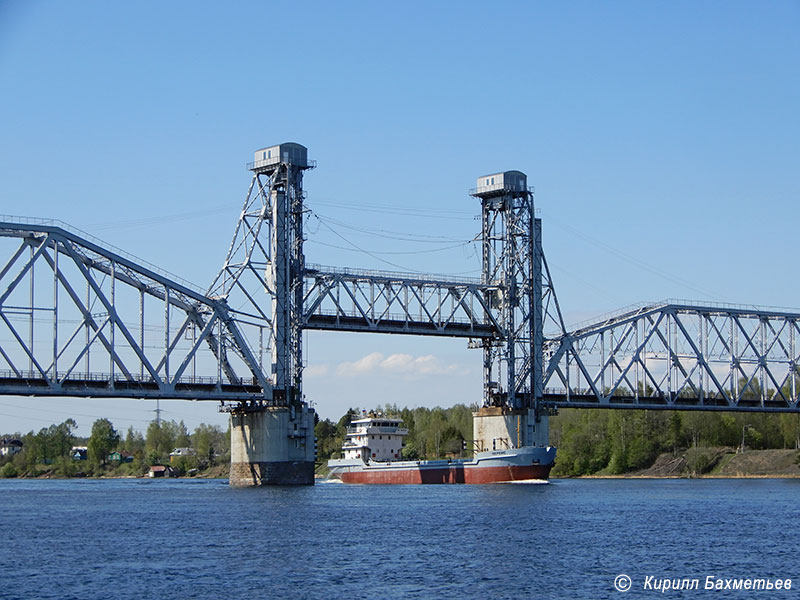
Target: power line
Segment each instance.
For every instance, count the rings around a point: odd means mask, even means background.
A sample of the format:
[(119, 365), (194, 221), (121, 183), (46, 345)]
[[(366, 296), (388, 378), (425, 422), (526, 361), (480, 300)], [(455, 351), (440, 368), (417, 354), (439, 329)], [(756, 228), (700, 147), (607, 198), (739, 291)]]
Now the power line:
[[(63, 409), (40, 409), (29, 407), (25, 407), (21, 410), (28, 412), (34, 412), (38, 413), (67, 415), (69, 417), (81, 417), (93, 419), (104, 418), (94, 414), (90, 414), (80, 413)], [(35, 417), (31, 417), (27, 415), (24, 416), (18, 415), (4, 415), (14, 418), (22, 418), (40, 420), (45, 420)], [(125, 417), (125, 420), (140, 422), (151, 422), (148, 420), (131, 417)], [(0, 406), (13, 409), (21, 409), (17, 406), (0, 403)]]
[(593, 245), (610, 253), (643, 270), (671, 282), (676, 283), (703, 295), (718, 301), (724, 301), (725, 299), (713, 293), (698, 287), (692, 283), (671, 274), (645, 262), (627, 253), (566, 224), (548, 215), (548, 222), (553, 222), (555, 225)]
[(104, 222), (88, 225), (87, 227), (95, 231), (107, 231), (134, 228), (194, 219), (210, 215), (227, 213), (234, 214), (232, 207), (227, 205), (211, 209), (143, 218)]

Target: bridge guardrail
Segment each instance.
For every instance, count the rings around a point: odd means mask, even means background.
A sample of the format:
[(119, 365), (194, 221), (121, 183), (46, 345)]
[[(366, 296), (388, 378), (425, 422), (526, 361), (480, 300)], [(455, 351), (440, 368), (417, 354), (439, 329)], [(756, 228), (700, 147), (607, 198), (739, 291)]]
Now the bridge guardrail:
[[(65, 379), (67, 372), (59, 371), (56, 379), (60, 381), (73, 382), (107, 382), (110, 378), (109, 374), (97, 372), (83, 373), (72, 373)], [(12, 370), (0, 370), (0, 379), (6, 379), (41, 380), (41, 372), (28, 370), (16, 372)], [(173, 383), (177, 384), (216, 385), (219, 381), (216, 377), (206, 376), (183, 376)], [(143, 376), (135, 375), (132, 379), (115, 373), (114, 382), (122, 382), (148, 384), (155, 384), (156, 380), (151, 376), (147, 375)], [(254, 378), (243, 378), (237, 383), (243, 385), (258, 385), (258, 380)], [(222, 384), (228, 384), (227, 380), (223, 380)], [(53, 377), (49, 372), (48, 376)]]

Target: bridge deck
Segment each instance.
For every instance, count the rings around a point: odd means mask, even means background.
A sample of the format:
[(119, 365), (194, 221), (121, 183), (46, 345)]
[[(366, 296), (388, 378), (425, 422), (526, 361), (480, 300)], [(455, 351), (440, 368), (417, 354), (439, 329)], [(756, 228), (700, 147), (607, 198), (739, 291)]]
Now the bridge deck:
[(623, 396), (602, 400), (593, 394), (579, 394), (551, 393), (545, 392), (541, 404), (547, 407), (556, 408), (574, 408), (672, 410), (730, 411), (741, 412), (800, 412), (800, 408), (796, 405), (790, 405), (783, 401), (769, 400), (762, 402), (757, 399), (740, 400), (737, 404), (731, 404), (722, 398), (715, 398), (681, 397), (670, 400), (662, 396)]
[(238, 401), (264, 398), (263, 392), (257, 383), (247, 382), (236, 384), (224, 383), (220, 384), (207, 378), (197, 378), (193, 381), (183, 381), (175, 384), (173, 388), (168, 389), (152, 380), (145, 379), (139, 380), (115, 379), (112, 384), (107, 375), (94, 374), (84, 377), (71, 378), (60, 382), (47, 381), (40, 377), (24, 375), (20, 377), (0, 375), (0, 395), (58, 397), (62, 396), (108, 398), (182, 399), (212, 401)]
[(401, 334), (455, 337), (488, 338), (496, 336), (498, 331), (493, 326), (464, 322), (437, 323), (432, 321), (417, 321), (394, 319), (384, 319), (373, 322), (368, 321), (363, 317), (354, 317), (339, 315), (312, 314), (307, 317), (304, 329)]

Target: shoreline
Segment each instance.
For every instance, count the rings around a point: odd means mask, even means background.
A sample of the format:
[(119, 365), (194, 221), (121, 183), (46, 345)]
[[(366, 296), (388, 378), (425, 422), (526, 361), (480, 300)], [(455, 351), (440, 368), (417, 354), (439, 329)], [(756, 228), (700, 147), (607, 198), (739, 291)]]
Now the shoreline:
[(779, 449), (751, 450), (740, 452), (730, 447), (691, 448), (676, 452), (669, 452), (658, 455), (650, 466), (623, 473), (613, 474), (601, 471), (591, 474), (561, 477), (566, 479), (577, 478), (620, 479), (800, 479), (800, 451), (793, 449)]
[(751, 474), (729, 475), (706, 475), (708, 474), (689, 476), (691, 475), (626, 475), (623, 474), (619, 475), (586, 475), (571, 477), (553, 477), (552, 479), (638, 479), (642, 480), (647, 479), (651, 480), (656, 479), (683, 479), (687, 480), (694, 479), (717, 479), (721, 480), (740, 479), (800, 479), (800, 475), (794, 474)]
[(0, 478), (0, 481), (7, 480), (125, 480), (129, 479), (142, 480), (188, 480), (192, 479), (199, 480), (214, 480), (212, 479), (225, 480), (229, 477), (207, 476), (194, 476), (160, 477), (152, 478), (148, 476), (90, 476), (78, 477), (74, 476), (70, 477), (66, 476), (42, 475), (33, 477), (23, 476)]

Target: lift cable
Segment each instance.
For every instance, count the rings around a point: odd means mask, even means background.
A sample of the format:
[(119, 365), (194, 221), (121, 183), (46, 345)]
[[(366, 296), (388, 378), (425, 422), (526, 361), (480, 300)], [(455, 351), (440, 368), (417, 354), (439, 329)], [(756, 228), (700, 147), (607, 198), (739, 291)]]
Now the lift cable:
[(475, 220), (475, 214), (463, 211), (453, 211), (437, 209), (407, 208), (385, 205), (379, 205), (359, 204), (314, 200), (315, 204), (348, 210), (372, 212), (405, 216), (424, 216), (430, 218), (458, 220), (467, 220), (471, 221)]
[(410, 234), (388, 230), (363, 227), (349, 224), (311, 210), (311, 213), (318, 218), (345, 228), (368, 235), (381, 238), (397, 239), (403, 241), (440, 244), (447, 243), (464, 243), (466, 240), (443, 236), (428, 235), (422, 234)]
[(339, 233), (323, 220), (319, 218), (319, 222), (335, 235), (351, 246), (356, 250), (361, 252), (381, 262), (410, 273), (420, 273), (420, 272), (384, 259), (377, 255), (360, 247)]

